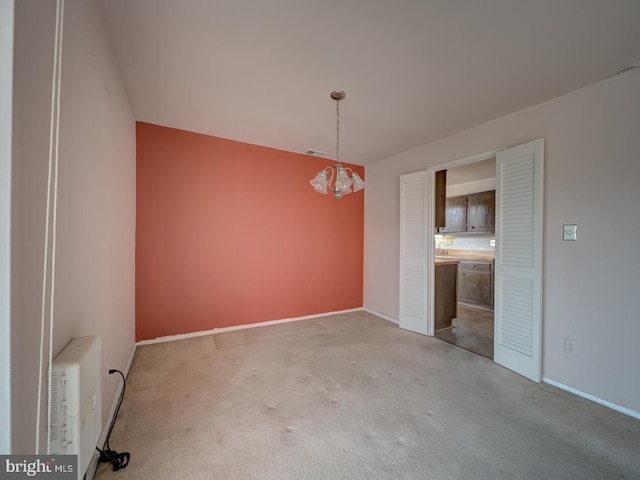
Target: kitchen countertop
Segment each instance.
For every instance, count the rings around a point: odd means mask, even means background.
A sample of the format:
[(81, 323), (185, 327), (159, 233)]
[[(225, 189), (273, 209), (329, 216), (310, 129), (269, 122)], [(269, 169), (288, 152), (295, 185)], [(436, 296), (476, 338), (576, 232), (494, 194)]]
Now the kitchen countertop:
[(482, 261), (492, 262), (495, 258), (495, 251), (491, 250), (464, 250), (460, 249), (458, 250), (445, 250), (445, 254), (436, 253), (435, 259), (436, 263), (442, 260), (463, 261), (461, 260)]
[(451, 258), (447, 256), (436, 256), (434, 262), (437, 265), (446, 265), (459, 264), (460, 262), (459, 260), (455, 258)]

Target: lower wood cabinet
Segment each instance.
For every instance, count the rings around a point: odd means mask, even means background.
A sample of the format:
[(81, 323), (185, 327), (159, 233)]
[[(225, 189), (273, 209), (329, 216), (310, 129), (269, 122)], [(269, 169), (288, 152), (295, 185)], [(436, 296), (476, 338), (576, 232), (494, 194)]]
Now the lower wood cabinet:
[(492, 262), (467, 261), (461, 261), (458, 270), (458, 291), (457, 295), (458, 301), (474, 306), (478, 306), (486, 308), (493, 309), (493, 266)]
[(457, 316), (457, 300), (456, 296), (458, 272), (458, 263), (451, 263), (441, 264), (435, 263), (435, 270), (434, 305), (435, 326), (435, 330), (450, 327), (453, 319)]

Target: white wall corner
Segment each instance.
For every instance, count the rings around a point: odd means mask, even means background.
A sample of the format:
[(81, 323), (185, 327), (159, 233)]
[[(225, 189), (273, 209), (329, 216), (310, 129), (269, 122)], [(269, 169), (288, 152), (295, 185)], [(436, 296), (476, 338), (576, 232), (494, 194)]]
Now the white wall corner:
[(363, 308), (364, 311), (371, 314), (379, 317), (391, 322), (397, 325), (399, 325), (399, 321), (398, 320), (374, 310), (366, 308)]

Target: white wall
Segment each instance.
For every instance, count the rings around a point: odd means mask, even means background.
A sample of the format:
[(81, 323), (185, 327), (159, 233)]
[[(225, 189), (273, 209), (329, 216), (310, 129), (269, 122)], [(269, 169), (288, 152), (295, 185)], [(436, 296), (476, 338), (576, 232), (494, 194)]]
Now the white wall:
[[(640, 324), (637, 288), (640, 283), (640, 270), (638, 206), (640, 202), (640, 162), (637, 155), (640, 150), (640, 70), (636, 69), (585, 88), (420, 147), (367, 167), (367, 193), (365, 199), (365, 270), (364, 307), (398, 319), (398, 285), (399, 175), (506, 146), (513, 146), (538, 138), (545, 138), (545, 190), (543, 310), (543, 376), (633, 411), (640, 412), (640, 384), (638, 380)], [(562, 242), (562, 223), (578, 223), (578, 242)], [(564, 338), (576, 340), (577, 353), (571, 356), (564, 353)]]
[(12, 142), (12, 88), (13, 66), (13, 34), (14, 0), (0, 0), (0, 454), (6, 454), (10, 453), (11, 435), (11, 406), (10, 395), (11, 387), (10, 354), (11, 350), (10, 341), (10, 246), (11, 202), (11, 164)]
[[(461, 250), (483, 250), (489, 252), (495, 252), (495, 246), (490, 246), (490, 240), (495, 239), (495, 236), (492, 232), (487, 234), (474, 234), (470, 235), (460, 234), (449, 234), (435, 240), (435, 246), (439, 249), (445, 249), (450, 251)], [(450, 245), (446, 244), (449, 238), (454, 242)]]
[[(55, 307), (53, 341), (54, 357), (74, 337), (92, 334), (102, 335), (102, 359), (109, 357), (111, 368), (124, 369), (134, 347), (135, 148), (135, 124), (133, 115), (107, 35), (100, 8), (94, 0), (67, 0), (64, 21), (60, 146), (60, 173), (58, 207)], [(48, 0), (32, 0), (16, 3), (15, 53), (13, 193), (12, 352), (13, 450), (17, 453), (32, 453), (35, 448), (40, 322), (51, 84), (55, 15), (55, 2)], [(113, 375), (102, 388), (103, 424), (115, 397), (119, 377)], [(39, 426), (41, 445), (46, 445), (46, 411), (42, 399), (43, 420)]]

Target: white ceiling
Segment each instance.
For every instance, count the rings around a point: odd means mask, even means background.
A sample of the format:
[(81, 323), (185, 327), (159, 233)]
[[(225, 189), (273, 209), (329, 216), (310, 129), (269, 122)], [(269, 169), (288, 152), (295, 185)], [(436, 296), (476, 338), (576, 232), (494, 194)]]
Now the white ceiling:
[(294, 152), (320, 150), (335, 158), (335, 103), (328, 95), (335, 89), (345, 90), (348, 96), (340, 104), (340, 158), (346, 162), (367, 165), (428, 142), (596, 82), (630, 66), (640, 59), (640, 0), (101, 0), (108, 29), (137, 120), (193, 131)]

